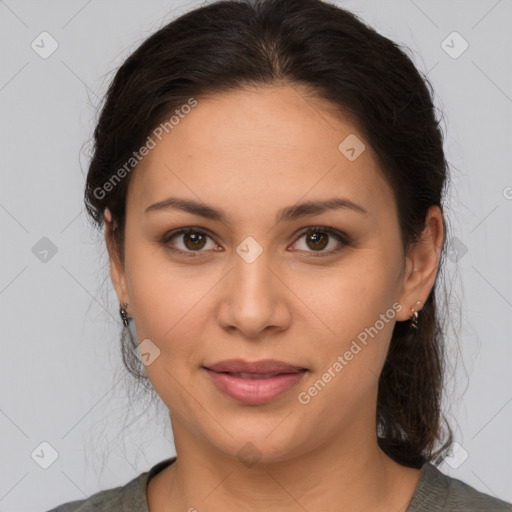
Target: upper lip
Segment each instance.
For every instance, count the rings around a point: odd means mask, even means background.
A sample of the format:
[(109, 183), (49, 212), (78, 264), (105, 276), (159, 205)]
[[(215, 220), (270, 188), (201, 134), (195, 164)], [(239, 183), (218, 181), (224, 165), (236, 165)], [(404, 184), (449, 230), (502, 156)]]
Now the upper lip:
[(278, 360), (267, 359), (251, 362), (240, 359), (230, 359), (211, 364), (205, 367), (216, 372), (235, 373), (269, 374), (294, 373), (306, 370), (305, 368), (294, 366)]

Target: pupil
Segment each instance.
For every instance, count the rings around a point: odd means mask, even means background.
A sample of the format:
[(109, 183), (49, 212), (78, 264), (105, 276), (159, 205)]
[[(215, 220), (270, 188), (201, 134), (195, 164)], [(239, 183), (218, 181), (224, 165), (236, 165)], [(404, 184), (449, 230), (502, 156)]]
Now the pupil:
[(322, 240), (320, 240), (320, 248), (317, 244), (315, 247), (311, 247), (318, 249), (318, 248), (323, 249), (326, 245), (325, 241), (326, 243), (327, 236), (323, 235), (318, 235), (318, 232), (315, 233), (310, 235), (311, 239), (313, 239), (315, 244), (318, 243), (319, 239), (324, 239), (323, 240), (324, 243), (322, 245), (321, 242)]

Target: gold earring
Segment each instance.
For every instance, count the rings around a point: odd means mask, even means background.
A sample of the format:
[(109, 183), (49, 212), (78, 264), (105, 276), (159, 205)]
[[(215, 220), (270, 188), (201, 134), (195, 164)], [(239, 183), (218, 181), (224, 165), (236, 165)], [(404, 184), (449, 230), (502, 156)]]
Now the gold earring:
[(410, 318), (411, 322), (411, 326), (415, 329), (418, 329), (418, 310), (416, 310), (416, 306), (420, 307), (422, 303), (418, 300), (415, 305), (412, 308), (412, 314)]

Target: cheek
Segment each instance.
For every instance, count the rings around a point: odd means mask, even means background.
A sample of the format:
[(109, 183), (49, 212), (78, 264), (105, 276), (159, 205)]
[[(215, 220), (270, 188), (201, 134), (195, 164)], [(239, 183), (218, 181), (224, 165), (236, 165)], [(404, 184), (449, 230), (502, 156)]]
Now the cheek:
[(177, 268), (160, 261), (153, 254), (132, 252), (131, 260), (127, 260), (127, 283), (132, 304), (138, 342), (147, 344), (139, 348), (141, 355), (149, 347), (151, 362), (145, 366), (145, 370), (155, 391), (168, 406), (178, 411), (188, 410), (191, 404), (187, 402), (189, 395), (183, 388), (190, 378), (189, 374), (191, 366), (198, 367), (200, 363), (196, 361), (198, 354), (198, 342), (201, 338), (201, 327), (199, 323), (201, 316), (207, 314), (204, 310), (205, 302), (201, 300), (211, 286), (199, 277), (192, 279), (184, 276)]
[[(316, 315), (309, 313), (301, 320), (308, 325), (309, 339), (322, 340), (315, 346), (322, 349), (311, 353), (314, 363), (314, 372), (302, 388), (311, 398), (318, 395), (318, 399), (314, 398), (318, 407), (333, 405), (341, 400), (350, 408), (355, 407), (365, 397), (376, 392), (379, 375), (385, 360), (394, 326), (399, 305), (396, 301), (396, 283), (393, 282), (392, 273), (382, 273), (384, 266), (379, 264), (379, 258), (372, 258), (368, 252), (364, 257), (355, 259), (349, 264), (323, 276), (316, 275), (314, 280), (302, 278), (296, 292)], [(314, 386), (309, 394), (308, 386)]]
[(159, 365), (147, 367), (148, 375), (164, 368), (180, 373), (184, 371), (184, 361), (193, 364), (194, 354), (200, 346), (200, 341), (204, 336), (204, 323), (212, 314), (207, 308), (211, 307), (208, 301), (208, 294), (219, 279), (219, 276), (207, 275), (198, 266), (186, 268), (171, 264), (165, 257), (163, 251), (152, 248), (139, 247), (126, 258), (127, 282), (139, 344), (143, 340), (148, 339), (157, 346), (162, 357)]
[(328, 343), (340, 348), (349, 340), (356, 337), (367, 328), (371, 328), (382, 315), (387, 315), (385, 325), (378, 324), (378, 330), (383, 332), (384, 338), (389, 336), (392, 329), (389, 320), (394, 320), (395, 312), (392, 308), (398, 294), (393, 272), (386, 268), (386, 264), (382, 263), (383, 259), (376, 251), (367, 250), (358, 252), (345, 260), (335, 268), (320, 272), (316, 271), (305, 272), (293, 283), (293, 291), (300, 300), (297, 304), (305, 316), (300, 320), (305, 323)]
[[(317, 345), (320, 353), (317, 358), (314, 370), (298, 391), (297, 398), (302, 410), (309, 417), (330, 417), (336, 421), (326, 422), (323, 426), (326, 435), (341, 425), (348, 425), (360, 415), (371, 418), (375, 415), (375, 405), (377, 397), (379, 376), (385, 361), (394, 324), (395, 311), (390, 304), (385, 308), (381, 308), (378, 303), (368, 304), (366, 308), (353, 308), (350, 301), (341, 301), (336, 309), (338, 315), (330, 317), (328, 321), (338, 335), (316, 337), (322, 341)], [(381, 319), (381, 311), (385, 319)]]
[(190, 309), (195, 294), (192, 287), (184, 282), (183, 275), (177, 267), (173, 267), (165, 258), (164, 252), (159, 248), (143, 242), (135, 243), (127, 243), (126, 250), (126, 278), (128, 291), (132, 305), (132, 309), (139, 336), (137, 337), (153, 338), (157, 341), (162, 341), (174, 328)]

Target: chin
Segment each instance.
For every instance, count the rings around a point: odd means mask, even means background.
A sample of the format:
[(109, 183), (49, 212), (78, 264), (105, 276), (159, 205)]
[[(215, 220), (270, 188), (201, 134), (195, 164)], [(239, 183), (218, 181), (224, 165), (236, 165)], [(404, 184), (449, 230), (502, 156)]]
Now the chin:
[[(222, 441), (214, 439), (210, 439), (210, 443), (228, 456), (233, 457), (247, 467), (252, 467), (257, 464), (275, 464), (285, 462), (301, 454), (304, 450), (306, 440), (301, 438), (299, 439), (290, 437), (290, 429), (285, 428), (279, 433), (275, 423), (271, 428), (246, 430), (248, 429), (239, 429), (240, 434), (233, 437), (223, 436)], [(232, 431), (227, 425), (228, 432)]]

